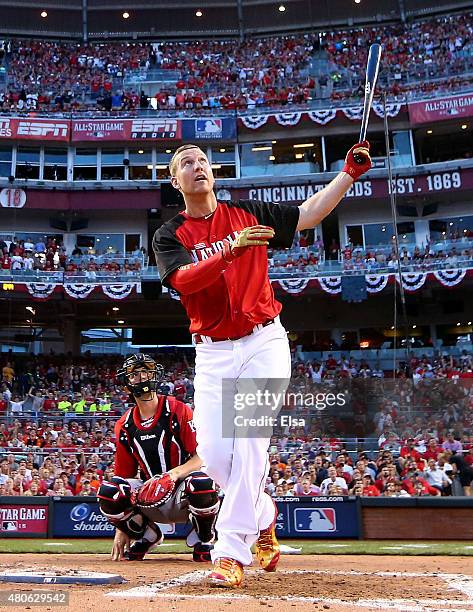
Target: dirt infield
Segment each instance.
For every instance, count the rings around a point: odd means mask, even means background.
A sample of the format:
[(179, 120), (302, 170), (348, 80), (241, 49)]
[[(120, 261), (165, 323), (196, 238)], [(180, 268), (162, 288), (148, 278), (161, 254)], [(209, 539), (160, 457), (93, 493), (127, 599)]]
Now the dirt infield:
[[(132, 610), (189, 610), (193, 612), (224, 612), (231, 609), (252, 612), (266, 608), (277, 608), (277, 612), (301, 610), (327, 610), (345, 612), (352, 610), (375, 610), (384, 609), (426, 612), (432, 610), (473, 611), (473, 562), (469, 557), (454, 557), (320, 556), (283, 556), (277, 573), (267, 574), (253, 567), (247, 572), (244, 585), (240, 589), (229, 591), (207, 586), (204, 575), (209, 566), (193, 563), (189, 555), (154, 555), (142, 563), (112, 563), (106, 555), (64, 554), (9, 554), (0, 556), (0, 570), (14, 569), (59, 570), (88, 570), (122, 575), (128, 581), (120, 585), (98, 586), (0, 584), (0, 591), (67, 590), (70, 595), (68, 610), (75, 612), (87, 610), (106, 612)], [(53, 610), (53, 607), (30, 606), (32, 610)], [(8, 610), (24, 610), (27, 606), (15, 607), (9, 606)]]

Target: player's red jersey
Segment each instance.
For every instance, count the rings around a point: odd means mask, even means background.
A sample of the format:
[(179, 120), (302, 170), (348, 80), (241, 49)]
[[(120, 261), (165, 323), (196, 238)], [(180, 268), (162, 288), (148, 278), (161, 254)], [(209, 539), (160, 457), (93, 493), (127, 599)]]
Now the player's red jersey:
[[(299, 217), (299, 208), (295, 206), (249, 201), (241, 201), (237, 203), (218, 203), (216, 210), (209, 215), (197, 218), (191, 217), (185, 212), (180, 213), (157, 230), (153, 240), (153, 245), (162, 284), (170, 287), (169, 276), (180, 267), (206, 259), (224, 249), (224, 239), (233, 242), (243, 228), (259, 224), (270, 226), (275, 229), (275, 237), (269, 242), (272, 248), (289, 248), (292, 244)], [(258, 247), (249, 249), (240, 257), (233, 261), (213, 284), (195, 293), (180, 296), (189, 317), (191, 333), (197, 333), (217, 338), (240, 337), (250, 333), (253, 327), (276, 317), (281, 310), (281, 305), (275, 298), (268, 276), (267, 249)]]
[(129, 409), (117, 422), (115, 426), (116, 447), (115, 464), (115, 475), (125, 478), (134, 478), (139, 470), (142, 479), (146, 480), (155, 475), (163, 473), (186, 462), (196, 451), (196, 436), (193, 421), (193, 413), (190, 407), (172, 397), (158, 396), (158, 408), (154, 417), (142, 422), (138, 407), (136, 405)]

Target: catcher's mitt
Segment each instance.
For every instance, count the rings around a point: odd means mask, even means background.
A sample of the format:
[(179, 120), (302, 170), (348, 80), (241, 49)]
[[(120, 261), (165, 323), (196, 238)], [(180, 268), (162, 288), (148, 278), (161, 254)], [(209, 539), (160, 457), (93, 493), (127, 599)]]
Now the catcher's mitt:
[(132, 502), (138, 507), (143, 508), (160, 507), (170, 500), (176, 488), (176, 484), (167, 472), (163, 474), (155, 476), (146, 481), (142, 487), (133, 493)]

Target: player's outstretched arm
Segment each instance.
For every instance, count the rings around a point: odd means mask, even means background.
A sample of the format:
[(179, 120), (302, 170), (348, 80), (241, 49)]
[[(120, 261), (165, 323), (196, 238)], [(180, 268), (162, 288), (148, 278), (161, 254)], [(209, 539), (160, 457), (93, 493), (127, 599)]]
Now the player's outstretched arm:
[[(351, 148), (346, 156), (344, 168), (326, 187), (309, 198), (299, 206), (300, 215), (297, 230), (301, 230), (313, 228), (319, 224), (339, 203), (353, 183), (357, 179), (371, 168), (371, 159), (369, 153), (369, 143), (366, 141), (359, 143)], [(363, 159), (363, 163), (360, 164), (355, 161), (354, 154)]]

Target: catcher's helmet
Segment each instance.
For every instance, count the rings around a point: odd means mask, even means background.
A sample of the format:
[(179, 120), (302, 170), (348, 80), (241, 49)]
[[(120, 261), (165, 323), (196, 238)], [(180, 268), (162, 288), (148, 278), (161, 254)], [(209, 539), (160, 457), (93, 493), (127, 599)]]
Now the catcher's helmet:
[[(148, 354), (138, 353), (127, 358), (122, 367), (117, 370), (117, 381), (121, 384), (127, 387), (131, 394), (135, 397), (140, 397), (145, 394), (156, 392), (159, 382), (163, 375), (164, 371), (163, 366), (155, 362)], [(142, 380), (132, 383), (130, 380), (130, 376), (136, 369), (147, 370), (153, 374), (146, 380)]]

